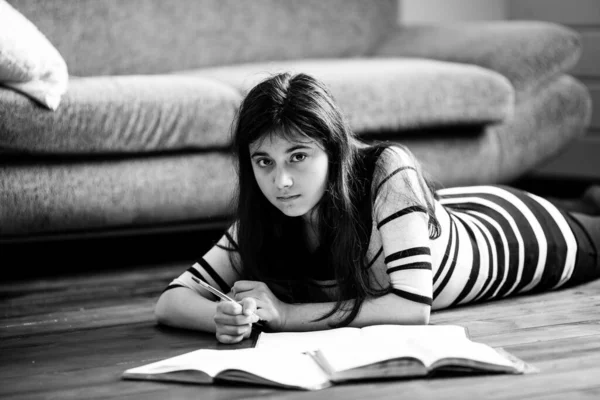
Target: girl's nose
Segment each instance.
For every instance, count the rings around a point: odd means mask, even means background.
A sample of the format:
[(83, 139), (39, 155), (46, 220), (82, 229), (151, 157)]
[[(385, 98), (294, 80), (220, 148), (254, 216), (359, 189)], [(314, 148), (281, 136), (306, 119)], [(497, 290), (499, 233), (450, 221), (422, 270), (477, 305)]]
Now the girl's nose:
[(291, 174), (290, 174), (282, 168), (278, 168), (276, 172), (274, 178), (274, 182), (277, 188), (281, 190), (282, 189), (288, 188), (292, 186), (293, 184), (293, 180)]

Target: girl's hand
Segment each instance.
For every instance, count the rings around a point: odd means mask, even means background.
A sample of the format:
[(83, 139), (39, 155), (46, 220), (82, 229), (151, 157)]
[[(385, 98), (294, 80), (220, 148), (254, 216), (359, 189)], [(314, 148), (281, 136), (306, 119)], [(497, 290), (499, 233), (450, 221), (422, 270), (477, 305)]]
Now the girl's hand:
[(275, 331), (280, 331), (284, 328), (286, 320), (288, 308), (288, 304), (281, 301), (274, 295), (265, 283), (256, 281), (237, 281), (232, 288), (232, 293), (234, 293), (234, 299), (241, 302), (249, 300), (254, 300), (257, 308), (257, 313), (261, 320), (266, 321), (268, 327)]
[(227, 301), (220, 301), (217, 305), (217, 310), (214, 319), (216, 330), (216, 337), (219, 342), (229, 344), (238, 342), (250, 336), (252, 329), (252, 324), (258, 321), (258, 317), (256, 314), (256, 302), (251, 298), (247, 298), (238, 303)]

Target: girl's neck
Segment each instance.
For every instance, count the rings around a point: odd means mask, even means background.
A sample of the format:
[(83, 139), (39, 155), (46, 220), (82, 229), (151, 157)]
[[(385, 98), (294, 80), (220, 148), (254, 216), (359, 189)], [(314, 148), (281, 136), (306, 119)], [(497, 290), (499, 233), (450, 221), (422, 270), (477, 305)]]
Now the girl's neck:
[(319, 221), (318, 214), (317, 210), (312, 210), (309, 215), (303, 216), (304, 226), (304, 233), (309, 252), (313, 252), (319, 247), (321, 240), (319, 226)]

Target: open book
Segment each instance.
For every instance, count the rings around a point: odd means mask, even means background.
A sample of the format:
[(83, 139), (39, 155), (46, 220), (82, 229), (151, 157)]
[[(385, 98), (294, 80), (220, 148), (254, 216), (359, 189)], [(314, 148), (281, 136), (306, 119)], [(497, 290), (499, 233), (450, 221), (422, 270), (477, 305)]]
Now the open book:
[(202, 349), (125, 371), (121, 377), (129, 379), (182, 382), (204, 384), (233, 382), (260, 385), (272, 386), (291, 389), (318, 390), (333, 385), (326, 373), (318, 366), (310, 355), (305, 353), (285, 351), (275, 351), (264, 349), (249, 348), (234, 350), (218, 350)]
[(464, 327), (453, 325), (416, 325), (412, 326), (392, 325), (375, 325), (360, 329), (347, 327), (331, 330), (300, 333), (293, 332), (273, 333), (262, 333), (257, 342), (256, 348), (269, 350), (284, 349), (308, 353), (326, 373), (332, 383), (336, 383), (353, 380), (426, 377), (431, 375), (505, 373), (517, 374), (535, 372), (535, 368), (502, 349), (495, 349), (485, 344), (472, 341)]
[(370, 379), (389, 379), (425, 377), (437, 374), (511, 373), (516, 374), (536, 371), (533, 367), (506, 352), (471, 340), (463, 327), (452, 325), (407, 326), (395, 325), (376, 325), (363, 328), (343, 328), (311, 332), (261, 333), (255, 348), (235, 350), (200, 350), (125, 371), (123, 377), (127, 379), (141, 379), (201, 383), (237, 382), (273, 386), (294, 389), (317, 390), (342, 382)]

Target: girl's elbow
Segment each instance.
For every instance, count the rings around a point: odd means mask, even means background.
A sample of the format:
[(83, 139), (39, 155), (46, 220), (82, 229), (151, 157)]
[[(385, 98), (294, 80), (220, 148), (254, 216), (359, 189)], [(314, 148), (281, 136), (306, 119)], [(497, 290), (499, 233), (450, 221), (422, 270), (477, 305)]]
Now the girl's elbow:
[(428, 325), (430, 320), (431, 306), (413, 301), (404, 300), (403, 306), (399, 308), (400, 312), (395, 311), (393, 316), (390, 316), (393, 324), (406, 325)]
[(431, 308), (431, 306), (427, 305), (423, 305), (423, 307), (421, 307), (421, 311), (419, 317), (419, 324), (422, 325), (428, 325), (430, 320)]
[(394, 302), (390, 304), (391, 309), (395, 310), (392, 317), (390, 314), (394, 324), (409, 325), (429, 325), (431, 310), (431, 305), (407, 299), (399, 296), (393, 295), (389, 298)]
[(157, 308), (155, 308), (154, 313), (154, 315), (156, 323), (163, 325), (165, 325), (167, 324), (166, 320), (166, 316), (162, 311)]
[(154, 315), (155, 319), (158, 324), (167, 325), (169, 325), (168, 317), (170, 313), (168, 313), (167, 309), (167, 305), (165, 299), (161, 296), (158, 300), (154, 308)]
[(423, 304), (419, 304), (414, 311), (413, 318), (414, 319), (413, 324), (416, 325), (428, 325), (429, 323), (431, 311), (431, 306)]

